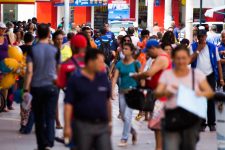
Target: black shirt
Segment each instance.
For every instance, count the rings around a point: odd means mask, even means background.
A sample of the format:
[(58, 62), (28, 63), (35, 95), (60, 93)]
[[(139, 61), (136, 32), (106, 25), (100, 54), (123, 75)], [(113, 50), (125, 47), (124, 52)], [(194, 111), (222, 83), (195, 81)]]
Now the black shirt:
[(29, 54), (30, 53), (32, 49), (32, 45), (23, 45), (18, 47), (22, 48), (21, 49), (23, 53), (24, 54)]
[(107, 77), (106, 73), (100, 73), (96, 74), (95, 79), (92, 81), (87, 78), (83, 75), (82, 74), (80, 70), (78, 70), (70, 79), (68, 83), (66, 92), (65, 103), (68, 103), (73, 105), (74, 111), (74, 115), (75, 119), (79, 119), (89, 121), (93, 121), (98, 120), (106, 122), (108, 121), (107, 101), (109, 100), (111, 92), (111, 86)]

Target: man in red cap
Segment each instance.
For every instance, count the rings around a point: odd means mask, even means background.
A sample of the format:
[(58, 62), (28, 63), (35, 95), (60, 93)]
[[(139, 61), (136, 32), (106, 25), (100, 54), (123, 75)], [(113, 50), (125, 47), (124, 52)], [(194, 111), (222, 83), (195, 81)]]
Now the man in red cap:
[(67, 83), (67, 81), (71, 74), (72, 73), (77, 69), (85, 67), (84, 66), (84, 58), (87, 46), (87, 41), (85, 37), (81, 34), (76, 34), (71, 40), (71, 47), (73, 55), (72, 57), (65, 62), (61, 64), (61, 66), (58, 73), (57, 86), (62, 89), (64, 89)]

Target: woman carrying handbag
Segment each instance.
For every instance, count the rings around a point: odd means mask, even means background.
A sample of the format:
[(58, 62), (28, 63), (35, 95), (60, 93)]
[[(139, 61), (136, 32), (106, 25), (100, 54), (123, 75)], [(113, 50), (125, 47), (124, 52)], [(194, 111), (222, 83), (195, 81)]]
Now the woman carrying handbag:
[(182, 108), (177, 106), (177, 101), (176, 97), (178, 93), (178, 88), (181, 84), (186, 87), (195, 91), (197, 96), (200, 96), (208, 98), (212, 97), (214, 93), (210, 87), (203, 73), (198, 70), (193, 70), (188, 67), (190, 60), (190, 56), (189, 49), (185, 47), (179, 46), (174, 50), (172, 52), (172, 56), (175, 66), (172, 70), (168, 70), (163, 73), (160, 78), (159, 83), (155, 91), (155, 95), (159, 98), (162, 97), (166, 97), (168, 98), (165, 104), (165, 118), (163, 121), (163, 150), (195, 150), (199, 138), (199, 134), (201, 122), (201, 120), (198, 116), (191, 113)]
[(123, 53), (125, 57), (124, 59), (119, 61), (116, 65), (116, 69), (112, 80), (112, 88), (113, 90), (118, 80), (120, 77), (119, 92), (119, 96), (120, 108), (122, 116), (122, 119), (124, 123), (122, 137), (118, 145), (120, 147), (126, 147), (128, 144), (128, 139), (130, 132), (132, 135), (132, 143), (136, 145), (137, 139), (137, 134), (135, 130), (133, 129), (132, 124), (132, 114), (133, 110), (127, 106), (126, 102), (125, 97), (126, 92), (133, 88), (136, 88), (138, 84), (130, 75), (136, 72), (137, 68), (140, 70), (141, 64), (133, 58), (133, 55), (135, 51), (135, 48), (132, 43), (125, 43), (123, 46)]

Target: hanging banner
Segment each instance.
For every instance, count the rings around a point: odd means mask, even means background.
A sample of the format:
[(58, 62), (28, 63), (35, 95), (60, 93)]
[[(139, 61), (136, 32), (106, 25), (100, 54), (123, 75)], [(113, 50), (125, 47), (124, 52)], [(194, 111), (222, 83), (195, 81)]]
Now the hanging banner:
[(34, 0), (0, 0), (0, 3), (33, 3), (36, 1)]
[(130, 1), (128, 0), (108, 0), (108, 20), (118, 20), (129, 19), (130, 17)]
[[(88, 6), (86, 7), (93, 6), (100, 6), (107, 5), (107, 0), (70, 0), (70, 6)], [(56, 6), (64, 6), (64, 0), (54, 0)]]

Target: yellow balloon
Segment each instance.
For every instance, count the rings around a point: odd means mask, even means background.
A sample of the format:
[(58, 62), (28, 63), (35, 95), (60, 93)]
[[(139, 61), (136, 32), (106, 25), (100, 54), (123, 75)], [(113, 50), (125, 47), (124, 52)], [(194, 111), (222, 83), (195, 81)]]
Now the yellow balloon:
[(10, 69), (14, 71), (15, 71), (20, 67), (18, 61), (16, 59), (10, 58), (5, 58), (4, 61), (5, 65)]
[(23, 57), (24, 57), (22, 52), (21, 49), (15, 46), (10, 46), (8, 50), (8, 54), (9, 58), (13, 58), (20, 62), (23, 61)]
[(5, 75), (4, 75), (0, 82), (0, 89), (8, 89), (13, 85), (15, 84), (16, 80), (16, 75), (12, 74), (14, 73), (10, 73)]

